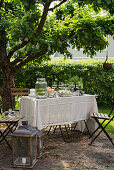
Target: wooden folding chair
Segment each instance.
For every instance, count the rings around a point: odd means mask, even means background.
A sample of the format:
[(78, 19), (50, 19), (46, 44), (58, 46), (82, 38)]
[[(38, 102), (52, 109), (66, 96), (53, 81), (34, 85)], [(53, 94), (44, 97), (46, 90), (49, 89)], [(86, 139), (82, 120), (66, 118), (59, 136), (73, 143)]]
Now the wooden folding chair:
[[(89, 138), (91, 138), (101, 127), (101, 129), (91, 142), (90, 145), (95, 141), (95, 139), (101, 134), (102, 130), (108, 138), (112, 144), (113, 146), (114, 144), (112, 138), (111, 138), (105, 129), (109, 124), (112, 120), (113, 122), (114, 116), (113, 111), (114, 107), (114, 106), (113, 106), (110, 113), (108, 114), (110, 115), (99, 113), (94, 113), (94, 112), (90, 114), (90, 117), (95, 119), (95, 120), (98, 124), (98, 128), (91, 134)], [(108, 121), (104, 126), (104, 123), (107, 119)], [(101, 119), (103, 120), (102, 123), (98, 120)]]
[[(11, 93), (13, 97), (26, 96), (29, 94), (29, 88), (11, 88)], [(20, 110), (15, 110), (15, 109), (13, 110), (18, 111)]]

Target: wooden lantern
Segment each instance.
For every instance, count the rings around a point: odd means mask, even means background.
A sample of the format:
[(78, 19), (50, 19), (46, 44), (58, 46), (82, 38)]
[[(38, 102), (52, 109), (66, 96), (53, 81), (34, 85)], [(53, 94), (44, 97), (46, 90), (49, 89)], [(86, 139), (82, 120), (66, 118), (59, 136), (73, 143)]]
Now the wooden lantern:
[(14, 167), (27, 167), (32, 168), (36, 162), (37, 160), (37, 132), (36, 128), (32, 128), (30, 125), (26, 125), (24, 126), (19, 126), (19, 128), (15, 131), (14, 132), (11, 136), (12, 136), (12, 162)]

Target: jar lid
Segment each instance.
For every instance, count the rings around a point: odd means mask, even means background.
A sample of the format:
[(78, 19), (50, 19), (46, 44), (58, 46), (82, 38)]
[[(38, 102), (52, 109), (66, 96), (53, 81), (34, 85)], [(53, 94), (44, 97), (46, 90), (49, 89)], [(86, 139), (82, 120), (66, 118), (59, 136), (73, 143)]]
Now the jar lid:
[(36, 90), (34, 89), (30, 89), (30, 92), (34, 92)]
[(46, 79), (44, 78), (37, 78), (37, 80), (45, 81), (44, 80)]

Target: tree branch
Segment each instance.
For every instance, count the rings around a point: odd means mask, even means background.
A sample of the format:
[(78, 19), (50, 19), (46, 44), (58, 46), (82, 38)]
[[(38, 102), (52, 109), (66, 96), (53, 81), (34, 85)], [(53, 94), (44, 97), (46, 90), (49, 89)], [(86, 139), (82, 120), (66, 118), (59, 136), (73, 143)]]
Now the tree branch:
[(53, 7), (54, 8), (49, 8), (49, 11), (52, 11), (52, 13), (54, 9), (60, 6), (68, 0), (64, 0), (62, 1), (58, 4)]
[(45, 3), (42, 17), (39, 24), (38, 28), (36, 32), (38, 33), (36, 34), (40, 34), (44, 25), (49, 9), (49, 5), (50, 7), (51, 2), (46, 2), (48, 3)]
[(32, 38), (31, 38), (27, 41), (23, 41), (23, 42), (19, 44), (14, 47), (13, 48), (9, 53), (8, 56), (9, 60), (10, 59), (14, 53), (18, 50), (22, 48), (30, 42), (32, 41)]
[(36, 59), (41, 56), (47, 53), (48, 51), (48, 49), (46, 49), (42, 51), (37, 53), (34, 55), (30, 55), (22, 61), (16, 66), (15, 67), (14, 69), (17, 70), (23, 66), (27, 63), (35, 59)]
[(23, 60), (23, 57), (19, 56), (21, 57), (16, 58), (15, 60), (10, 63), (13, 65), (15, 65)]
[[(38, 36), (41, 32), (45, 22), (49, 9), (49, 7), (51, 3), (52, 2), (46, 2), (44, 6), (44, 8), (42, 16), (38, 27), (36, 31), (36, 33)], [(34, 35), (27, 41), (23, 41), (23, 42), (19, 44), (14, 47), (13, 48), (9, 53), (8, 56), (9, 60), (10, 59), (14, 53), (18, 50), (22, 48), (26, 45), (32, 41)]]

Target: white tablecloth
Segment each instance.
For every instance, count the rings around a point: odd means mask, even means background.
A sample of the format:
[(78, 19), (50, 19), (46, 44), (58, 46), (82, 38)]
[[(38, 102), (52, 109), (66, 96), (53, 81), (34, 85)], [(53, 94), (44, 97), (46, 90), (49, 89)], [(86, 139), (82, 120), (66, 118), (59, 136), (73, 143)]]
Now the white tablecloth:
[(37, 99), (33, 97), (26, 96), (22, 96), (20, 103), (20, 114), (25, 116), (24, 119), (24, 120), (28, 120), (29, 124), (30, 124), (33, 126), (37, 126), (39, 130), (40, 130), (47, 126), (58, 125), (60, 125), (74, 123), (81, 120), (85, 120), (89, 118), (90, 111), (91, 112), (97, 112), (98, 110), (95, 96), (93, 95), (85, 95), (83, 96), (62, 97), (54, 98), (41, 99)]

